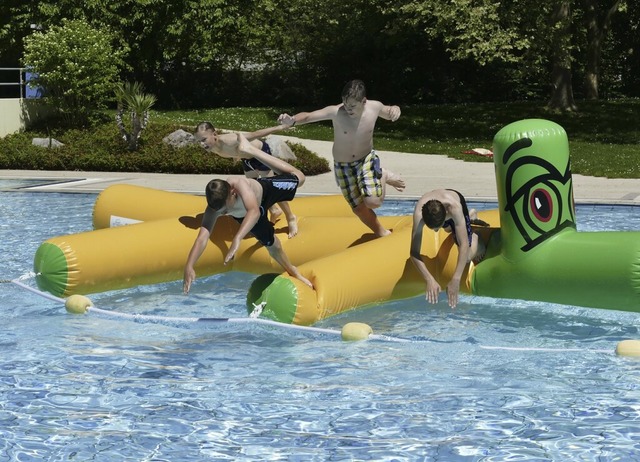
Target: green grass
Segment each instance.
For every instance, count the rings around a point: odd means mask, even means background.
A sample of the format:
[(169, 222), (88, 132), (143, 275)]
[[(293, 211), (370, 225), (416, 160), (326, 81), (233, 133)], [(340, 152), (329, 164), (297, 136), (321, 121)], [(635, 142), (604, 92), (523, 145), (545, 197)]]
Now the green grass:
[[(525, 118), (541, 118), (554, 121), (564, 127), (569, 137), (572, 172), (578, 174), (616, 178), (640, 178), (640, 98), (609, 101), (578, 101), (579, 112), (573, 113), (558, 113), (547, 110), (543, 102), (532, 102), (415, 106), (403, 106), (401, 118), (394, 123), (379, 119), (374, 136), (374, 145), (378, 150), (445, 155), (470, 162), (492, 162), (484, 157), (465, 155), (463, 151), (477, 147), (491, 149), (493, 136), (505, 125)], [(48, 136), (41, 130), (7, 137), (0, 140), (0, 168), (23, 168), (134, 171), (157, 171), (169, 173), (240, 173), (239, 166), (203, 153), (197, 149), (176, 150), (163, 145), (162, 138), (177, 128), (192, 130), (199, 121), (207, 120), (224, 129), (250, 131), (274, 125), (280, 112), (292, 114), (317, 108), (268, 108), (222, 108), (192, 111), (152, 111), (150, 125), (142, 134), (142, 148), (134, 153), (127, 152), (119, 138), (115, 122), (109, 122), (91, 131), (51, 131), (52, 135), (66, 144), (65, 149), (54, 154), (30, 145), (33, 136)], [(331, 123), (322, 122), (296, 127), (283, 133), (301, 138), (332, 141), (333, 137)], [(328, 167), (310, 153), (295, 153), (304, 158), (298, 167), (310, 175), (321, 173)]]

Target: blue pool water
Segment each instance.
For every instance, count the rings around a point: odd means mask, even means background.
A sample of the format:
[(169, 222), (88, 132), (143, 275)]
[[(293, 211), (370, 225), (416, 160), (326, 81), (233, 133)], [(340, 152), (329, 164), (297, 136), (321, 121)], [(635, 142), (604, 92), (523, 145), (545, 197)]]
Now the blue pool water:
[[(422, 296), (359, 310), (326, 320), (319, 326), (339, 330), (346, 322), (359, 321), (371, 325), (376, 333), (414, 340), (410, 343), (376, 341), (345, 343), (330, 334), (296, 332), (274, 326), (215, 324), (140, 323), (93, 314), (81, 316), (67, 314), (62, 305), (4, 281), (0, 286), (0, 461), (177, 461), (225, 460), (528, 461), (624, 461), (640, 459), (640, 361), (613, 354), (620, 339), (639, 339), (640, 314), (463, 295), (456, 311), (449, 310), (444, 299), (436, 306), (427, 305)], [(32, 270), (33, 254), (42, 241), (54, 236), (90, 230), (94, 195), (17, 192), (0, 192), (0, 243), (3, 262), (0, 278), (11, 280)], [(181, 294), (181, 281), (91, 295), (98, 308), (122, 313), (173, 316), (245, 317), (244, 295), (255, 275), (229, 274), (199, 280), (188, 297)], [(640, 207), (578, 206), (579, 230), (640, 230)], [(388, 202), (384, 214), (410, 213), (411, 202)], [(472, 204), (477, 207), (494, 208), (495, 204)]]

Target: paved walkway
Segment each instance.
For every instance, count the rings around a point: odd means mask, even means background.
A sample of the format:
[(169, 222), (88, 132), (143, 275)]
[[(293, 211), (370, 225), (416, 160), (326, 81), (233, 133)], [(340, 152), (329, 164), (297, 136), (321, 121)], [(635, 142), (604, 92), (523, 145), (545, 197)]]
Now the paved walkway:
[[(427, 155), (379, 151), (382, 166), (400, 174), (406, 182), (407, 188), (401, 193), (390, 187), (387, 193), (389, 198), (415, 199), (427, 191), (439, 188), (450, 188), (460, 190), (469, 200), (486, 201), (497, 201), (496, 185), (493, 163), (466, 162), (439, 155)], [(112, 184), (123, 183), (201, 195), (209, 179), (225, 176), (207, 175), (89, 172), (49, 171), (0, 170), (0, 178), (43, 179), (44, 184), (52, 180), (65, 181), (36, 187), (30, 189), (46, 191), (85, 192), (98, 192)], [(575, 201), (579, 203), (615, 203), (640, 205), (640, 179), (611, 179), (573, 175)], [(339, 194), (332, 172), (320, 175), (309, 176), (298, 195)], [(319, 155), (327, 158), (332, 166), (331, 142), (300, 139), (295, 137), (283, 137), (291, 141), (300, 143)]]

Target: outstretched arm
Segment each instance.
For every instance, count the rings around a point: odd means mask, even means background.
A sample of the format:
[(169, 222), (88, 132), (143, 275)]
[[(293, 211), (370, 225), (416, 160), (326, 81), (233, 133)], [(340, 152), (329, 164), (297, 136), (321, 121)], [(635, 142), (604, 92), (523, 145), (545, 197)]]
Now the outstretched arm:
[(411, 237), (410, 256), (411, 260), (418, 271), (427, 284), (426, 295), (426, 299), (431, 303), (437, 303), (439, 294), (441, 289), (438, 283), (428, 270), (420, 252), (423, 234), (424, 222), (421, 216), (421, 211), (422, 203), (418, 202), (414, 211), (412, 233)]
[(367, 100), (367, 104), (372, 104), (376, 103), (380, 105), (380, 108), (377, 115), (386, 120), (391, 120), (389, 121), (394, 122), (400, 118), (401, 111), (399, 106), (388, 106), (378, 101)]
[(183, 292), (187, 295), (192, 284), (196, 278), (196, 274), (194, 268), (197, 261), (205, 250), (207, 244), (218, 217), (219, 213), (207, 208), (204, 215), (198, 234), (190, 251), (184, 268), (183, 285)]
[(395, 122), (399, 118), (401, 114), (401, 110), (399, 106), (395, 105), (391, 106), (383, 105), (382, 109), (380, 110), (379, 115), (381, 118)]
[(290, 128), (292, 125), (286, 125), (282, 123), (279, 125), (275, 126), (258, 130), (253, 132), (244, 133), (244, 135), (249, 141), (265, 137), (273, 133)]
[(458, 302), (459, 290), (462, 275), (466, 266), (470, 259), (470, 249), (467, 231), (464, 216), (460, 207), (456, 207), (452, 212), (455, 225), (455, 234), (458, 239), (458, 257), (454, 273), (450, 281), (447, 286), (448, 301), (451, 308), (455, 308)]
[(281, 114), (278, 119), (279, 123), (289, 126), (300, 125), (326, 120), (332, 120), (338, 112), (340, 105), (335, 105), (331, 106), (328, 106), (318, 110), (310, 112), (300, 112), (292, 116), (288, 114)]

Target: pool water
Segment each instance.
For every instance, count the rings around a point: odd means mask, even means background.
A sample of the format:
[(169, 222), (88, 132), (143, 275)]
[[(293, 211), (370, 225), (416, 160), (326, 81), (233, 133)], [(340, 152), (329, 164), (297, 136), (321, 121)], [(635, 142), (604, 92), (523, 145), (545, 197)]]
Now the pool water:
[[(542, 303), (462, 295), (456, 311), (448, 308), (443, 296), (437, 305), (428, 305), (421, 296), (354, 311), (324, 321), (318, 326), (338, 330), (349, 321), (369, 323), (376, 333), (412, 340), (406, 343), (375, 341), (345, 343), (332, 335), (251, 324), (136, 322), (95, 314), (69, 315), (61, 305), (5, 281), (30, 272), (36, 248), (49, 237), (89, 230), (95, 195), (17, 192), (0, 192), (0, 243), (3, 261), (0, 289), (0, 461), (99, 461), (264, 460), (325, 461), (330, 460), (423, 461), (627, 461), (640, 459), (640, 361), (614, 355), (615, 344), (624, 339), (639, 339), (640, 314)], [(90, 295), (96, 307), (121, 313), (173, 316), (246, 317), (244, 294), (255, 275), (235, 273), (199, 279), (188, 297), (181, 294), (181, 281)], [(577, 219), (580, 230), (640, 230), (640, 206), (578, 206)], [(383, 214), (410, 214), (413, 202), (387, 202)], [(496, 204), (470, 204), (478, 208), (495, 208)]]

